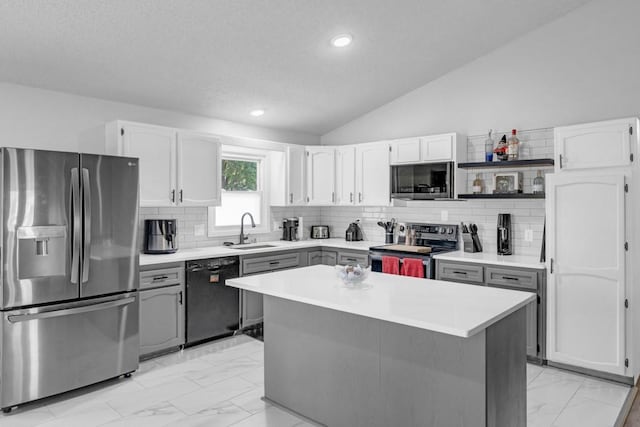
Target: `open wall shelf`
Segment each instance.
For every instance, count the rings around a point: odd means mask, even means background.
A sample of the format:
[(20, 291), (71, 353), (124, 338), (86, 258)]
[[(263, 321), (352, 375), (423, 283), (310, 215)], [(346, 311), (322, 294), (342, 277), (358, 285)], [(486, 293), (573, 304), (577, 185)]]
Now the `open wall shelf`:
[(538, 159), (516, 160), (510, 161), (488, 162), (481, 162), (459, 163), (457, 168), (465, 169), (498, 168), (515, 168), (522, 167), (545, 166), (554, 166), (554, 159), (550, 158), (545, 158), (543, 159)]
[(545, 193), (540, 194), (526, 193), (506, 193), (504, 194), (460, 194), (457, 196), (461, 199), (545, 199)]

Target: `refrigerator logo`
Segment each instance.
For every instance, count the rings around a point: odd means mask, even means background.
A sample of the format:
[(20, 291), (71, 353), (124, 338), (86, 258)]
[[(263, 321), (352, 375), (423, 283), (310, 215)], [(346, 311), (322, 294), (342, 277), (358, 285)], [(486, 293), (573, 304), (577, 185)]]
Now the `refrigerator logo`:
[(137, 166), (137, 163), (133, 162), (129, 162), (126, 164), (130, 167), (134, 167)]

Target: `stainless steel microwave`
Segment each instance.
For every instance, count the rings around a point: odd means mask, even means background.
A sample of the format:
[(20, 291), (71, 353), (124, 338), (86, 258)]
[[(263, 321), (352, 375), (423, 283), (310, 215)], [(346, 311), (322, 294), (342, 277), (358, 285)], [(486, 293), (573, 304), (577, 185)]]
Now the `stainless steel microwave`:
[(434, 163), (412, 164), (391, 166), (391, 198), (406, 200), (420, 200), (453, 199), (454, 195), (454, 162), (442, 162), (440, 163)]

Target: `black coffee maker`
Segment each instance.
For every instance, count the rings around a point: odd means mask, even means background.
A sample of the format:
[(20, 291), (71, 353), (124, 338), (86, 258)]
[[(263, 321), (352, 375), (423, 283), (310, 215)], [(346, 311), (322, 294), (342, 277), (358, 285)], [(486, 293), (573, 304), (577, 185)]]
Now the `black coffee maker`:
[(294, 241), (298, 240), (298, 236), (299, 218), (297, 217), (292, 217), (290, 218), (284, 218), (282, 223), (283, 235), (282, 240), (287, 241)]
[(502, 214), (498, 214), (497, 233), (497, 255), (512, 255), (512, 235), (511, 218), (511, 214), (500, 213)]
[(356, 220), (356, 222), (351, 223), (348, 227), (346, 231), (345, 236), (346, 241), (362, 241), (363, 239), (363, 234), (361, 229), (359, 225), (359, 220)]
[(164, 254), (176, 252), (178, 248), (177, 243), (177, 234), (176, 219), (152, 219), (144, 221), (145, 234), (144, 239), (144, 253), (149, 254)]

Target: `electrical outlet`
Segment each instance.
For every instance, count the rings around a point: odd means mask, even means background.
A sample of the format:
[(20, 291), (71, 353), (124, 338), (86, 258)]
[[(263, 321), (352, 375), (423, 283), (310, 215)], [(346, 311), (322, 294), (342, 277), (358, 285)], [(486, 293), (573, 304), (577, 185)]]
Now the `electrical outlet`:
[(194, 236), (198, 237), (205, 236), (205, 224), (198, 224), (194, 225)]
[(533, 230), (531, 229), (526, 229), (524, 233), (524, 240), (527, 242), (532, 242), (533, 240)]
[(442, 221), (448, 221), (449, 215), (447, 210), (441, 210), (440, 214), (441, 220)]

